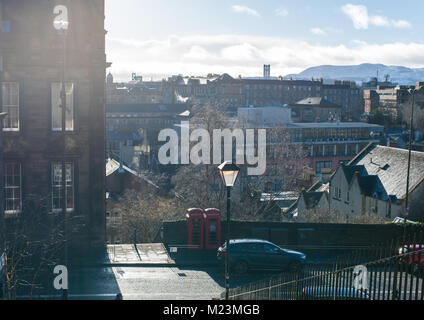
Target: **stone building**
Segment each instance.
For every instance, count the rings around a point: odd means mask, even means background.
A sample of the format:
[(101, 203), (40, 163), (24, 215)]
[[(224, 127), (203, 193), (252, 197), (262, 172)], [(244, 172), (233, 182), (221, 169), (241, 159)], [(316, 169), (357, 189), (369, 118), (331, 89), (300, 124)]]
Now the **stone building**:
[[(334, 223), (340, 221), (349, 222), (361, 217), (368, 217), (372, 221), (391, 221), (397, 217), (403, 217), (405, 210), (407, 164), (408, 160), (408, 150), (382, 146), (371, 143), (348, 163), (340, 165), (331, 177), (328, 184), (316, 183), (310, 187), (307, 191), (303, 191), (296, 202), (284, 212), (285, 217), (299, 222), (310, 221), (312, 214), (317, 221), (320, 217), (334, 219)], [(424, 152), (413, 151), (411, 157), (409, 192), (409, 207), (408, 220), (424, 221), (422, 210), (424, 203), (424, 174), (422, 167), (424, 160)]]
[(348, 81), (344, 81), (336, 80), (334, 84), (323, 84), (322, 87), (321, 96), (325, 99), (331, 102), (342, 106), (342, 116), (344, 121), (350, 121), (357, 120), (362, 112), (363, 108), (363, 100), (362, 93), (360, 89), (355, 82)]
[[(351, 218), (361, 215), (377, 216), (385, 220), (391, 220), (398, 216), (404, 216), (405, 207), (408, 155), (408, 150), (370, 144), (364, 149), (351, 161), (346, 165), (340, 165), (330, 180), (330, 209), (347, 215)], [(411, 157), (409, 192), (409, 202), (410, 210), (408, 219), (415, 220), (424, 220), (422, 210), (424, 194), (424, 173), (423, 169), (424, 153), (413, 151)]]
[(294, 104), (290, 105), (292, 112), (292, 118), (293, 122), (318, 122), (337, 121), (341, 121), (341, 113), (342, 109), (341, 105), (335, 104), (321, 97), (310, 97), (301, 100)]
[(391, 116), (392, 119), (395, 120), (399, 119), (401, 115), (401, 111), (405, 104), (409, 102), (410, 97), (409, 90), (412, 87), (406, 86), (399, 86), (399, 85), (394, 88), (383, 88), (377, 87), (376, 93), (378, 94), (379, 98), (379, 104), (378, 108), (386, 114)]
[(309, 192), (303, 191), (300, 196), (297, 205), (298, 216), (296, 220), (298, 222), (302, 222), (313, 221), (315, 218), (318, 222), (320, 216), (322, 217), (328, 215), (329, 206), (328, 193), (325, 191), (311, 191)]
[[(6, 115), (5, 113), (0, 112), (0, 246), (3, 247), (3, 237), (2, 233), (4, 222), (4, 176), (3, 167), (4, 169), (3, 160), (3, 120)], [(0, 93), (0, 102), (2, 98)], [(1, 273), (1, 269), (0, 267), (0, 271)], [(0, 92), (1, 94), (1, 89)]]
[(363, 91), (364, 101), (364, 112), (365, 114), (369, 114), (375, 110), (378, 109), (379, 105), (379, 94), (374, 90), (365, 90)]
[[(4, 151), (5, 189), (5, 219), (14, 219), (29, 207), (40, 207), (53, 216), (61, 216), (66, 207), (67, 214), (70, 222), (78, 220), (78, 228), (68, 227), (73, 233), (70, 237), (77, 243), (84, 243), (85, 247), (103, 245), (105, 241), (105, 72), (106, 67), (104, 19), (105, 15), (104, 0), (66, 0), (60, 1), (38, 0), (0, 0), (0, 56), (2, 75), (2, 108), (7, 114), (4, 123)], [(66, 100), (66, 124), (62, 126), (62, 100)], [(63, 78), (65, 83), (66, 98), (61, 94)], [(69, 22), (67, 31), (61, 30), (65, 21)], [(61, 175), (63, 166), (67, 174)]]
[(107, 154), (121, 160), (128, 166), (137, 171), (147, 170), (154, 171), (159, 168), (158, 155), (158, 151), (163, 142), (158, 141), (159, 132), (164, 129), (174, 129), (183, 121), (189, 120), (192, 106), (190, 104), (183, 103), (179, 104), (106, 104), (107, 130)]

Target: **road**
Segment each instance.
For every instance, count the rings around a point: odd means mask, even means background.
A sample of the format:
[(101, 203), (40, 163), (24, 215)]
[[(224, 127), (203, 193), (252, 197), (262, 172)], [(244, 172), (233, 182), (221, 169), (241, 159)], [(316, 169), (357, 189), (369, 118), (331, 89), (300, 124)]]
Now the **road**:
[[(82, 300), (114, 300), (117, 293), (122, 293), (124, 300), (209, 300), (220, 297), (221, 293), (225, 290), (224, 283), (224, 273), (215, 267), (184, 268), (180, 267), (157, 267), (134, 266), (130, 267), (97, 267), (77, 268), (69, 270), (69, 299)], [(246, 275), (233, 275), (230, 280), (230, 286), (235, 287), (268, 278), (274, 273), (258, 272), (253, 272)], [(55, 274), (43, 284), (43, 289), (33, 296), (34, 299), (61, 299), (61, 292), (53, 289), (53, 281)], [(18, 298), (25, 299), (29, 298), (27, 294), (22, 293)]]
[[(209, 267), (189, 268), (168, 266), (168, 267), (129, 266), (125, 267), (90, 267), (69, 269), (69, 299), (84, 300), (114, 300), (117, 293), (122, 293), (124, 300), (209, 300), (219, 297), (224, 290), (224, 275), (223, 270), (219, 270), (215, 267)], [(269, 277), (278, 276), (278, 273), (262, 272), (250, 272), (245, 275), (231, 275), (230, 284), (232, 288), (253, 284), (253, 286), (245, 286), (242, 292), (258, 289), (268, 297), (269, 293), (268, 289), (260, 289), (268, 287)], [(374, 270), (374, 274), (370, 272), (368, 280), (370, 288), (378, 288), (379, 293), (370, 297), (376, 299), (383, 299), (392, 298), (393, 274), (379, 272), (382, 270)], [(422, 278), (413, 277), (406, 273), (398, 273), (397, 288), (401, 288), (402, 293), (400, 299), (404, 300), (409, 299), (409, 294), (413, 300), (417, 289), (418, 297), (422, 299), (423, 285)], [(55, 275), (52, 274), (33, 298), (38, 299), (61, 299), (61, 292), (53, 289), (53, 280)], [(280, 286), (276, 283), (272, 284), (278, 288), (272, 294), (274, 298), (281, 299), (278, 293)], [(305, 286), (314, 286), (314, 281), (306, 281)], [(27, 294), (21, 294), (18, 298), (27, 299)], [(309, 276), (317, 275), (314, 271), (310, 271)], [(339, 279), (341, 285), (343, 282), (343, 275)], [(350, 283), (352, 277), (348, 276), (350, 280), (345, 282)], [(262, 299), (258, 296), (252, 299)], [(322, 278), (319, 282), (323, 284)], [(332, 285), (331, 280), (328, 284)]]

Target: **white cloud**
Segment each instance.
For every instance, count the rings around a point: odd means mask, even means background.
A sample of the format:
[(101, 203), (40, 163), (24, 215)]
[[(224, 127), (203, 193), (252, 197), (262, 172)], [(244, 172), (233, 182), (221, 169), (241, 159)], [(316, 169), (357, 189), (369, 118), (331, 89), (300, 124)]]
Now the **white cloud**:
[(392, 23), (395, 27), (400, 28), (410, 28), (412, 27), (410, 23), (408, 21), (404, 20), (400, 20), (396, 21), (392, 21)]
[(288, 10), (280, 8), (279, 8), (275, 10), (275, 14), (278, 16), (287, 16), (289, 14)]
[(140, 73), (147, 78), (167, 76), (174, 74), (197, 75), (205, 75), (209, 73), (222, 73), (226, 72), (234, 76), (257, 76), (262, 74), (262, 66), (265, 61), (272, 65), (272, 74), (276, 76), (299, 72), (309, 67), (320, 65), (353, 65), (367, 62), (372, 63), (382, 63), (388, 65), (402, 65), (410, 67), (424, 67), (424, 43), (405, 43), (397, 42), (382, 44), (372, 44), (362, 41), (354, 41), (347, 45), (335, 45), (331, 46), (315, 45), (300, 40), (287, 38), (224, 34), (223, 35), (171, 36), (165, 39), (140, 41), (125, 39), (111, 39), (107, 36), (107, 49), (108, 61), (113, 63), (110, 70), (118, 80), (128, 80), (132, 72)]
[(363, 5), (345, 4), (347, 5), (342, 6), (342, 10), (352, 21), (356, 29), (368, 29), (369, 25), (373, 25), (381, 27), (388, 27), (390, 26), (398, 28), (408, 28), (412, 26), (408, 21), (404, 20), (391, 20), (385, 16), (377, 15), (369, 15), (367, 7)]
[(237, 5), (233, 5), (232, 8), (234, 12), (239, 13), (244, 13), (248, 15), (259, 17), (260, 17), (260, 14), (255, 10), (245, 6)]
[(381, 16), (370, 16), (369, 19), (370, 23), (376, 26), (390, 26), (390, 23), (387, 17)]
[(188, 53), (184, 54), (183, 57), (184, 59), (201, 60), (206, 60), (214, 57), (206, 50), (202, 47), (197, 45), (195, 45), (191, 47)]
[(342, 7), (343, 12), (351, 19), (356, 29), (368, 29), (369, 20), (368, 11), (366, 7), (362, 5), (357, 5), (347, 4)]
[(316, 35), (326, 35), (326, 33), (323, 29), (319, 28), (312, 28), (311, 27), (310, 32)]

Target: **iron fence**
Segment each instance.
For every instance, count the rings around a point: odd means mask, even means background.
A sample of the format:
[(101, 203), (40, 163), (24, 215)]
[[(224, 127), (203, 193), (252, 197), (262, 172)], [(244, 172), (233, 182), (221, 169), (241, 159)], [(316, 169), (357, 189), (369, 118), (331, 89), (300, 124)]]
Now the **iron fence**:
[[(424, 300), (424, 235), (422, 231), (418, 233), (407, 234), (390, 242), (359, 249), (349, 254), (335, 258), (332, 263), (314, 264), (307, 264), (300, 270), (296, 272), (286, 272), (268, 279), (231, 289), (229, 294), (230, 300)], [(224, 293), (220, 296), (225, 297)]]

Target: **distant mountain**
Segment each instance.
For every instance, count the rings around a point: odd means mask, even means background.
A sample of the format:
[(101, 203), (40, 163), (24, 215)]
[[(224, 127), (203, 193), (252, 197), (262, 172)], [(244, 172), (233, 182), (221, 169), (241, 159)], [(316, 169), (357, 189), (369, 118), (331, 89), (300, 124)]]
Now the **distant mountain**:
[(309, 68), (298, 74), (291, 74), (284, 77), (284, 78), (303, 79), (309, 79), (313, 78), (317, 79), (322, 78), (326, 80), (349, 80), (359, 82), (369, 81), (371, 77), (376, 77), (378, 72), (379, 81), (385, 81), (385, 74), (390, 76), (389, 81), (404, 85), (416, 84), (414, 83), (418, 81), (424, 81), (424, 68), (420, 68), (414, 69), (401, 66), (388, 66), (381, 64), (368, 64), (364, 64), (349, 66), (336, 66), (326, 65)]

